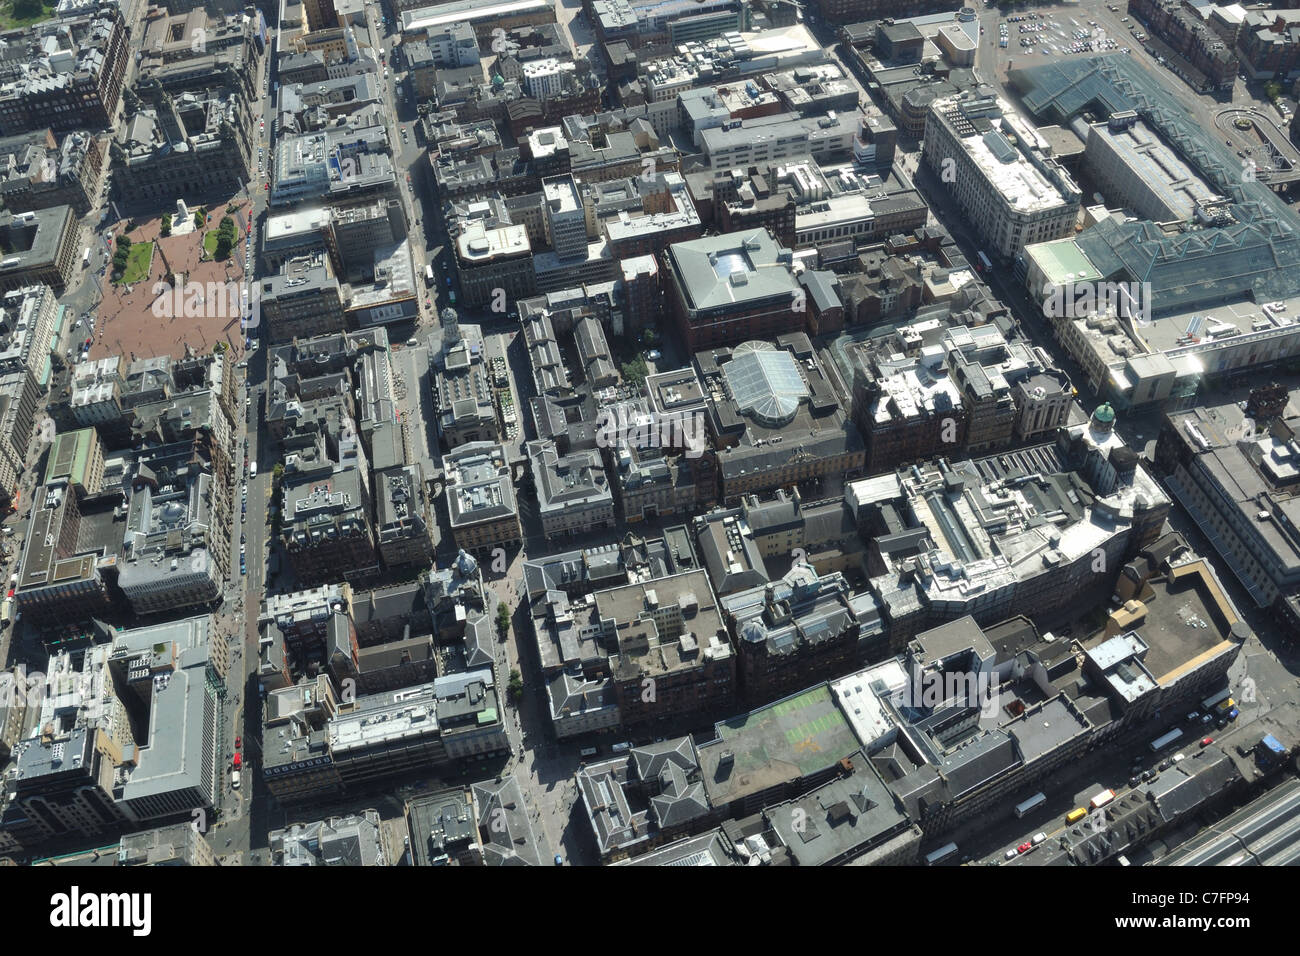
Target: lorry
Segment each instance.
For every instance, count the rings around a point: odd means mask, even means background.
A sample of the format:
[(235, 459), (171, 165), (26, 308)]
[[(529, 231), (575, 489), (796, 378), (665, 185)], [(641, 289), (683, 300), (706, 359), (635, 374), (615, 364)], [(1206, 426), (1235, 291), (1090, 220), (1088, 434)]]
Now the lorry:
[(1114, 800), (1115, 795), (1113, 790), (1107, 789), (1101, 791), (1092, 798), (1090, 802), (1090, 810), (1096, 810), (1101, 809)]

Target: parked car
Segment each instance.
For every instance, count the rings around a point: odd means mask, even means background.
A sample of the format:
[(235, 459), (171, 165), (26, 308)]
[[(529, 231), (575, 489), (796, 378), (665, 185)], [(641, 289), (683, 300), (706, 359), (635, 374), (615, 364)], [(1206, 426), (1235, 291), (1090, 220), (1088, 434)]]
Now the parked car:
[(1206, 736), (1200, 740), (1200, 747), (1205, 747), (1210, 745), (1214, 742), (1214, 738), (1210, 736)]
[(1026, 841), (1018, 846), (1017, 851), (1018, 853), (1022, 854), (1030, 850), (1033, 845), (1031, 841)]

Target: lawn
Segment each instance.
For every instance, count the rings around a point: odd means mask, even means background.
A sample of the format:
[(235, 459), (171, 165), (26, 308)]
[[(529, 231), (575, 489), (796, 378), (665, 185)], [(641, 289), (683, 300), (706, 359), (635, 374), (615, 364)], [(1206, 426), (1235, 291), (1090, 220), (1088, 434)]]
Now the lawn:
[(120, 281), (124, 284), (132, 284), (143, 281), (148, 278), (153, 252), (153, 242), (140, 242), (132, 245), (128, 254), (127, 264)]
[(215, 259), (218, 240), (217, 230), (213, 229), (205, 233), (203, 239), (203, 246), (205, 259)]

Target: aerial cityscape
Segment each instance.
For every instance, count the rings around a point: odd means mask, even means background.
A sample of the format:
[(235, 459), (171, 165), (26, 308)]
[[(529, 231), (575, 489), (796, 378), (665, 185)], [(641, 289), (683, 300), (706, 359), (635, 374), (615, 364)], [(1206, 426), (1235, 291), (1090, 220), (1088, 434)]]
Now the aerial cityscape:
[(0, 0), (0, 558), (0, 866), (994, 866), (1061, 867), (1300, 866), (1300, 11), (1297, 4), (1157, 0), (312, 0)]

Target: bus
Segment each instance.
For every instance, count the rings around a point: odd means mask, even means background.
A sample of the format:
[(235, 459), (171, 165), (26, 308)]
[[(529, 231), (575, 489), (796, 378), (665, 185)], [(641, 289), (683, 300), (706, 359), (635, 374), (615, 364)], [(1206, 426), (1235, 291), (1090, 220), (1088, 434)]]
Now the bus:
[(949, 843), (926, 855), (925, 859), (926, 865), (930, 866), (935, 865), (951, 857), (957, 852), (958, 848), (957, 843)]
[(1017, 818), (1022, 818), (1028, 813), (1040, 806), (1047, 801), (1044, 793), (1038, 792), (1015, 807), (1015, 814)]
[(1230, 698), (1230, 688), (1224, 688), (1223, 690), (1202, 700), (1202, 708), (1208, 713), (1212, 712), (1220, 703)]
[(1157, 738), (1150, 743), (1150, 748), (1153, 753), (1158, 753), (1181, 738), (1183, 734), (1182, 730), (1175, 728), (1165, 734)]
[(1088, 811), (1084, 808), (1076, 808), (1066, 815), (1065, 820), (1067, 824), (1074, 824), (1086, 817)]
[(1115, 795), (1113, 790), (1107, 789), (1100, 792), (1093, 797), (1090, 802), (1090, 809), (1097, 810), (1104, 807), (1114, 800)]

